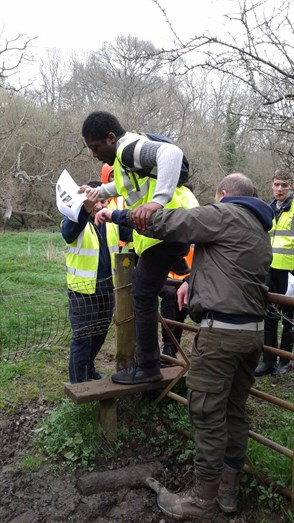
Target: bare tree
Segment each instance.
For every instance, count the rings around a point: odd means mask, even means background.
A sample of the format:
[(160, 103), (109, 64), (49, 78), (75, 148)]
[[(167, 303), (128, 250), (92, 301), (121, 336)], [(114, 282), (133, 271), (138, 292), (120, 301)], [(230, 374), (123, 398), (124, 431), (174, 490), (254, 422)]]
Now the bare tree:
[(293, 22), (294, 8), (292, 0), (278, 0), (273, 3), (266, 0), (244, 0), (233, 3), (238, 5), (237, 12), (225, 15), (227, 32), (224, 37), (212, 35), (207, 31), (202, 34), (197, 34), (187, 41), (181, 40), (174, 31), (167, 14), (160, 4), (160, 0), (153, 0), (161, 11), (174, 36), (174, 46), (170, 49), (164, 49), (164, 57), (168, 56), (168, 61), (179, 62), (182, 74), (197, 68), (220, 72), (245, 84), (255, 96), (252, 111), (241, 114), (251, 121), (251, 129), (267, 136), (268, 147), (274, 147), (277, 154), (282, 158), (285, 163), (293, 165), (294, 157), (293, 134), (294, 66), (294, 29)]
[(31, 46), (35, 38), (31, 38), (24, 34), (19, 34), (14, 37), (9, 39), (5, 37), (4, 28), (0, 32), (0, 87), (6, 86), (14, 90), (19, 90), (14, 86), (8, 84), (8, 80), (19, 72), (20, 66), (32, 60), (32, 57), (30, 53)]

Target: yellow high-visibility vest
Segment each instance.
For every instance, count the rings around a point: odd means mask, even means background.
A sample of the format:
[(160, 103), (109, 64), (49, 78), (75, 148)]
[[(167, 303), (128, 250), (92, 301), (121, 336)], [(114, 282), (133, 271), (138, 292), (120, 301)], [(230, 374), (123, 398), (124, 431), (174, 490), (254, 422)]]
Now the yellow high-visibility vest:
[(273, 226), (269, 233), (270, 233), (273, 256), (271, 267), (273, 268), (285, 270), (294, 270), (294, 197), (291, 203), (290, 210), (282, 212), (281, 216), (279, 218), (277, 223), (275, 219), (273, 221)]
[[(95, 294), (99, 260), (99, 243), (96, 231), (92, 223), (88, 222), (86, 226), (75, 241), (67, 245), (66, 263), (67, 283), (69, 289), (85, 294)], [(118, 225), (111, 223), (106, 223), (106, 238), (110, 256), (112, 275), (112, 279), (114, 276), (114, 254), (119, 251), (119, 232)]]
[[(127, 208), (134, 209), (141, 205), (152, 201), (156, 186), (156, 179), (147, 176), (141, 177), (135, 171), (130, 172), (125, 169), (121, 163), (122, 154), (125, 147), (134, 141), (140, 140), (140, 146), (149, 139), (131, 132), (125, 139), (122, 139), (117, 151), (117, 155), (114, 164), (114, 175), (117, 192), (124, 197)], [(188, 209), (199, 205), (198, 201), (190, 190), (183, 186), (176, 188), (172, 200), (163, 208), (170, 209), (174, 209), (180, 207)], [(139, 256), (147, 249), (163, 240), (160, 240), (148, 238), (134, 231), (133, 236), (133, 242), (135, 251)], [(136, 155), (139, 154), (140, 147), (136, 145)]]

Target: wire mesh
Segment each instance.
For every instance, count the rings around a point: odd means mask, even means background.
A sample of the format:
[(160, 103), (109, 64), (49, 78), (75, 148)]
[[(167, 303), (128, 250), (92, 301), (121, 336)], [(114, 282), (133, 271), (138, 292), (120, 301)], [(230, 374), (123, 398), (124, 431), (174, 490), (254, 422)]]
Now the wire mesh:
[[(102, 334), (108, 329), (113, 316), (113, 290), (110, 278), (97, 281), (95, 294), (86, 294), (91, 290), (85, 285), (78, 285), (67, 294), (64, 289), (44, 289), (15, 293), (15, 292), (0, 294), (0, 362), (17, 361), (34, 351), (48, 348), (52, 345), (68, 343), (72, 333), (72, 327), (69, 318), (69, 311), (73, 314), (72, 323), (74, 325), (75, 337), (79, 338), (88, 337), (89, 335)], [(79, 319), (77, 328), (75, 318)]]

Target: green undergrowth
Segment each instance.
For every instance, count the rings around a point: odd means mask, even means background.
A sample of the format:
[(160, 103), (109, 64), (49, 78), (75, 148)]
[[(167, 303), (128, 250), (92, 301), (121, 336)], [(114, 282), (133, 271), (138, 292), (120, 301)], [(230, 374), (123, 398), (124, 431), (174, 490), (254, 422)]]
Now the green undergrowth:
[[(128, 456), (128, 449), (144, 449), (152, 460), (165, 454), (169, 456), (176, 454), (178, 460), (190, 470), (193, 462), (194, 446), (192, 441), (185, 437), (175, 436), (175, 428), (180, 428), (188, 433), (191, 429), (186, 410), (182, 405), (175, 404), (171, 405), (169, 400), (164, 399), (158, 407), (153, 406), (154, 394), (146, 394), (120, 400), (118, 408), (118, 436), (115, 442), (110, 441), (96, 422), (99, 406), (96, 401), (89, 404), (77, 405), (66, 399), (61, 401), (49, 414), (33, 432), (33, 455), (41, 456), (52, 464), (62, 469), (74, 469), (82, 467), (91, 471), (99, 461), (99, 467), (116, 468), (122, 465), (124, 459), (124, 455)], [(20, 466), (24, 468), (28, 462), (31, 467), (32, 459), (31, 449), (30, 454), (23, 459)]]

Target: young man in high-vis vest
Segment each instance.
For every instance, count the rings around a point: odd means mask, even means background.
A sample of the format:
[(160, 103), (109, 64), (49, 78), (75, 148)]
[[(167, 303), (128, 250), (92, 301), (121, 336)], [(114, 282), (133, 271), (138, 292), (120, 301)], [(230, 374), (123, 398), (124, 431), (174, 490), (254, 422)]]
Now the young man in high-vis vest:
[(109, 224), (96, 226), (93, 221), (97, 211), (107, 206), (107, 201), (97, 201), (95, 187), (99, 186), (102, 182), (94, 181), (87, 184), (92, 186), (80, 211), (77, 223), (63, 215), (60, 229), (63, 237), (67, 244), (66, 265), (69, 305), (69, 317), (72, 329), (72, 337), (70, 345), (69, 368), (69, 383), (76, 383), (101, 378), (95, 367), (95, 359), (104, 342), (112, 319), (114, 302), (113, 295), (114, 254), (119, 251), (119, 240), (132, 241), (132, 230), (126, 227)]
[[(272, 189), (274, 197), (270, 204), (274, 212), (273, 226), (270, 232), (273, 258), (268, 277), (269, 292), (280, 294), (286, 294), (288, 285), (289, 273), (294, 270), (294, 209), (293, 186), (293, 174), (281, 169), (277, 169), (272, 178)], [(273, 347), (278, 347), (278, 325), (281, 318), (283, 327), (280, 344), (280, 348), (285, 351), (292, 352), (294, 339), (293, 309), (281, 307), (281, 315), (277, 310), (277, 308), (271, 305), (268, 309), (265, 321), (265, 333), (264, 344)], [(257, 367), (255, 371), (255, 376), (261, 376), (269, 374), (276, 378), (282, 376), (291, 370), (291, 362), (285, 358), (280, 358), (278, 365), (276, 355), (271, 353), (263, 352), (263, 360)]]
[[(170, 243), (148, 238), (139, 233), (147, 226), (152, 215), (156, 210), (164, 208), (190, 208), (197, 205), (197, 200), (188, 188), (178, 185), (182, 167), (183, 151), (172, 143), (152, 141), (141, 134), (126, 132), (114, 115), (103, 111), (97, 111), (90, 114), (83, 123), (82, 134), (86, 144), (96, 159), (114, 166), (114, 181), (97, 189), (97, 197), (108, 198), (120, 195), (124, 197), (127, 208), (134, 210), (133, 219), (138, 227), (133, 236), (134, 249), (139, 258), (135, 269), (132, 289), (136, 330), (136, 363), (131, 367), (123, 369), (112, 375), (112, 380), (117, 383), (130, 384), (159, 381), (162, 377), (160, 370), (160, 356), (158, 340), (158, 298), (159, 292), (166, 279), (172, 265), (187, 254), (190, 246), (181, 240)], [(87, 187), (83, 186), (80, 191), (88, 191)]]

